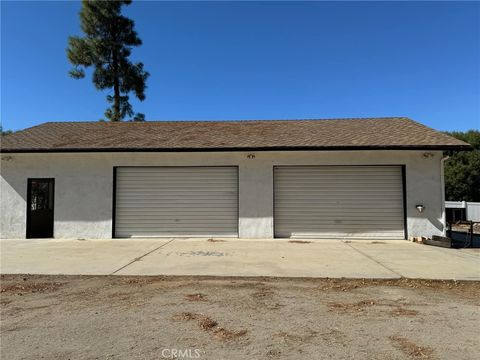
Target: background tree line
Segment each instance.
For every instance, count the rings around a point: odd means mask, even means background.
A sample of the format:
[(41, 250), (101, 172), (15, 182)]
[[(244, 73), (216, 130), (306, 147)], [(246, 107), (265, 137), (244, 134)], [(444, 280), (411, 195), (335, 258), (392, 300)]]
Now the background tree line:
[(451, 156), (445, 163), (445, 184), (446, 200), (451, 201), (469, 201), (480, 202), (480, 131), (476, 130), (470, 130), (466, 132), (445, 132), (449, 135), (466, 142), (472, 145), (474, 151), (466, 151), (447, 153)]

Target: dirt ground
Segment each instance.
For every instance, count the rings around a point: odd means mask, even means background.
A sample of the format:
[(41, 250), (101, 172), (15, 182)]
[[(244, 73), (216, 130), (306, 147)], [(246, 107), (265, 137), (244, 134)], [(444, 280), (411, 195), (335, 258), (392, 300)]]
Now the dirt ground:
[(52, 276), (2, 275), (1, 280), (1, 359), (287, 359), (479, 359), (480, 353), (478, 325), (480, 318), (480, 282), (466, 282), (405, 280), (262, 279), (176, 277)]

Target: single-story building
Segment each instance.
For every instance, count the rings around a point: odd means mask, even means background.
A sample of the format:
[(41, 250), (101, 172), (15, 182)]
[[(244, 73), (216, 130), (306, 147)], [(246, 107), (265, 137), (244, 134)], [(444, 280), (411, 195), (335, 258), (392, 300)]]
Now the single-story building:
[(442, 235), (445, 230), (443, 171), (443, 151), (470, 149), (468, 144), (406, 118), (254, 121), (66, 122), (45, 123), (3, 137), (1, 147), (1, 238), (45, 238), (197, 237), (403, 239), (411, 236)]

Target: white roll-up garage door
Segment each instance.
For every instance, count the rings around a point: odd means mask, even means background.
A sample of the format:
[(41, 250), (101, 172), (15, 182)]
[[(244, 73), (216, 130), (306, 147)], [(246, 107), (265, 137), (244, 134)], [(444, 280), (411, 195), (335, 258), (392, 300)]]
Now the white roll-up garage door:
[(275, 237), (313, 238), (404, 239), (404, 227), (402, 166), (280, 166), (274, 168), (274, 217)]
[(238, 237), (238, 167), (117, 167), (116, 172), (115, 227), (115, 236), (122, 237)]

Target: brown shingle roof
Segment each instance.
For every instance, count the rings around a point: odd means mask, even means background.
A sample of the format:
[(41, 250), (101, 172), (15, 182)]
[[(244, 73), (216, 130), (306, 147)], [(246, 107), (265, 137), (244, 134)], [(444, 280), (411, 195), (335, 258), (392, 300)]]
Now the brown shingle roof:
[(292, 120), (234, 121), (178, 121), (118, 122), (54, 122), (46, 123), (13, 133), (2, 138), (1, 152), (60, 152), (93, 151), (190, 151), (203, 150), (208, 151), (231, 150), (300, 150), (395, 149), (428, 149), (451, 150), (468, 149), (469, 145), (459, 140), (431, 129), (408, 118), (366, 118), (360, 119)]

